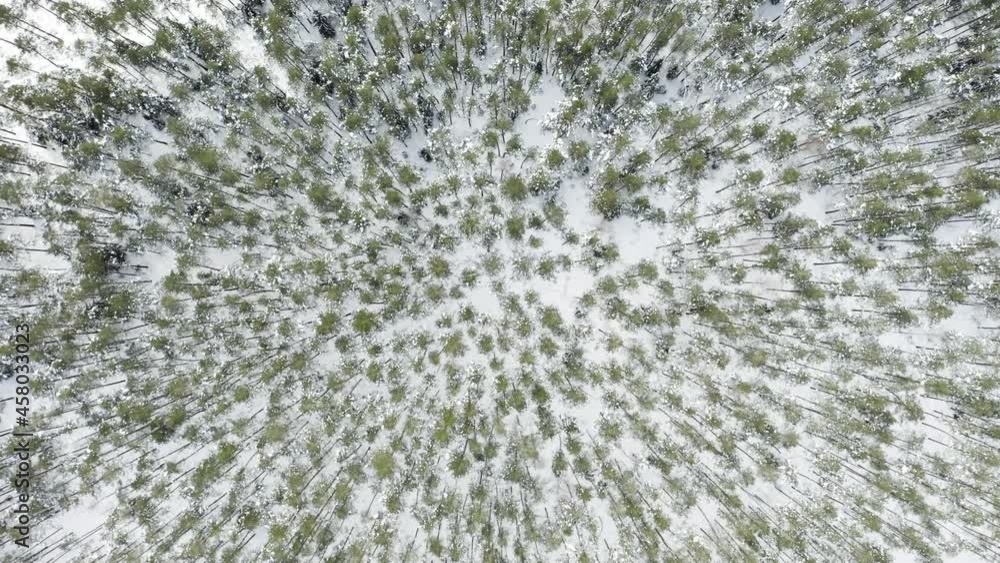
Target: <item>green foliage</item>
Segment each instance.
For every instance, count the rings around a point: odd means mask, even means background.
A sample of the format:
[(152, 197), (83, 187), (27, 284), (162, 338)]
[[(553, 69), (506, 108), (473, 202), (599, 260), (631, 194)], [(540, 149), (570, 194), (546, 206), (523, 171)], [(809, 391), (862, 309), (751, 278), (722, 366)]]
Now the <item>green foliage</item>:
[(528, 196), (528, 190), (522, 178), (517, 175), (513, 175), (504, 179), (502, 186), (502, 191), (505, 197), (515, 202), (522, 201)]
[(375, 474), (378, 479), (383, 480), (390, 478), (396, 472), (396, 461), (392, 452), (388, 450), (382, 450), (375, 453), (372, 459), (372, 464)]
[[(1000, 312), (996, 227), (996, 28), (987, 2), (904, 7), (804, 0), (782, 11), (754, 3), (449, 2), (424, 4), (341, 2), (315, 7), (284, 0), (213, 4), (211, 10), (131, 0), (99, 6), (18, 3), (0, 8), (8, 55), (0, 91), (0, 208), (0, 285), (11, 326), (30, 325), (30, 352), (4, 341), (2, 357), (30, 359), (31, 424), (54, 431), (33, 433), (31, 495), (56, 519), (66, 498), (95, 494), (113, 482), (109, 559), (410, 561), (601, 560), (887, 560), (897, 552), (933, 561), (955, 550), (989, 560), (991, 488), (998, 462), (996, 313)], [(76, 560), (84, 543), (52, 546), (52, 559)], [(198, 507), (166, 518), (156, 510), (182, 498)], [(711, 523), (675, 534), (700, 509)], [(784, 491), (780, 510), (759, 487)], [(7, 361), (0, 379), (17, 377), (20, 363)]]
[(604, 219), (609, 220), (616, 218), (622, 214), (624, 206), (616, 189), (609, 187), (604, 187), (597, 192), (592, 201), (592, 205), (596, 212), (600, 214)]
[(377, 326), (378, 317), (370, 311), (364, 310), (360, 310), (353, 315), (352, 322), (352, 326), (355, 331), (361, 334), (369, 334), (374, 331)]

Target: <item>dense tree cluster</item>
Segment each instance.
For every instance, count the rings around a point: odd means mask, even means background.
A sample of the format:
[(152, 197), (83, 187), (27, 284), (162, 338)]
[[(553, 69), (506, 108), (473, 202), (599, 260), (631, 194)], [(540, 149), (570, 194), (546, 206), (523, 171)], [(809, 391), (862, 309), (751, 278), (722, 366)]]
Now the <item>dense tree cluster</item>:
[[(32, 326), (37, 445), (33, 504), (38, 540), (28, 553), (0, 538), (0, 557), (28, 561), (891, 561), (896, 558), (1000, 560), (1000, 10), (993, 0), (872, 1), (420, 0), (12, 0), (0, 8), (0, 312)], [(96, 500), (101, 508), (79, 529), (79, 513)], [(11, 483), (0, 485), (0, 508), (8, 510)]]

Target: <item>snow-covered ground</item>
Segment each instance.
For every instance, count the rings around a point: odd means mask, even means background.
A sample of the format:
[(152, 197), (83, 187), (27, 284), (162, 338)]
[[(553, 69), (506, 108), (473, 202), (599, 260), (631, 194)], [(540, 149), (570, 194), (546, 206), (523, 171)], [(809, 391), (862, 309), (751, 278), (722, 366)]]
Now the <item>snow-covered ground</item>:
[[(927, 2), (913, 9), (891, 3), (550, 1), (505, 3), (200, 1), (108, 3), (92, 0), (13, 4), (0, 12), (0, 146), (0, 311), (33, 327), (32, 418), (38, 422), (31, 549), (0, 542), (2, 561), (951, 561), (996, 561), (1000, 342), (996, 91), (990, 8), (971, 2)], [(0, 402), (0, 431), (13, 426), (12, 401)], [(13, 380), (1, 379), (0, 400), (13, 396)]]

